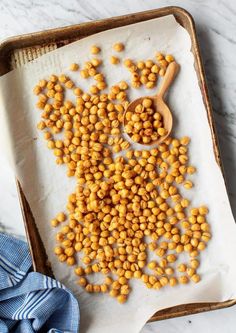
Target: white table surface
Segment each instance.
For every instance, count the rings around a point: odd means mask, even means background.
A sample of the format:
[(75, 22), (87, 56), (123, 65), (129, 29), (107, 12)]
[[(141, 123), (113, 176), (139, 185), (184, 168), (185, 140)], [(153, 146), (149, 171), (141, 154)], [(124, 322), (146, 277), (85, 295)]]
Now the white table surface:
[[(234, 215), (236, 216), (236, 144), (236, 88), (236, 68), (235, 64), (236, 44), (236, 22), (235, 18), (236, 12), (236, 0), (190, 0), (186, 1), (160, 0), (52, 0), (45, 1), (41, 0), (0, 0), (0, 41), (10, 36), (79, 23), (87, 21), (151, 9), (171, 5), (181, 6), (188, 10), (194, 17), (201, 47), (214, 110), (214, 114), (220, 143), (231, 204)], [(201, 332), (206, 333), (210, 332), (219, 333), (236, 333), (236, 306), (227, 309), (174, 319), (148, 324), (143, 328), (142, 333), (154, 332), (159, 333), (197, 333)], [(0, 154), (0, 230), (25, 238), (25, 234), (14, 182), (14, 176)]]

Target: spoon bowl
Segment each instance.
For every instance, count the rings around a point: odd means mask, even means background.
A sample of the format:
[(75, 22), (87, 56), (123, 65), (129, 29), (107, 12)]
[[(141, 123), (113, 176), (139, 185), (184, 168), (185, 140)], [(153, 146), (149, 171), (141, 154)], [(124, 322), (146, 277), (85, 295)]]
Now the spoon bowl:
[[(162, 82), (158, 93), (153, 96), (149, 96), (141, 97), (131, 102), (128, 106), (124, 114), (123, 124), (125, 128), (127, 122), (126, 117), (126, 112), (133, 112), (138, 104), (142, 104), (143, 98), (148, 98), (152, 100), (152, 106), (155, 111), (161, 114), (163, 121), (163, 126), (166, 130), (166, 134), (160, 137), (155, 141), (153, 141), (145, 145), (159, 144), (165, 140), (170, 134), (172, 130), (173, 124), (173, 119), (171, 111), (167, 105), (164, 101), (164, 96), (169, 87), (173, 81), (179, 70), (180, 66), (175, 62), (171, 62), (168, 67), (165, 75)], [(144, 143), (139, 143), (142, 144)]]

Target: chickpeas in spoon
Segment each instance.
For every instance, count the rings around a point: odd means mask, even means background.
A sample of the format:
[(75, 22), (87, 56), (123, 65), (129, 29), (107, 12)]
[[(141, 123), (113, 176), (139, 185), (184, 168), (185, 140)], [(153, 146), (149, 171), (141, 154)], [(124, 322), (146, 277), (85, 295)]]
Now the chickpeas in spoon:
[(161, 86), (157, 95), (145, 97), (140, 97), (129, 104), (124, 115), (124, 125), (125, 131), (131, 138), (135, 142), (142, 144), (149, 145), (154, 143), (159, 144), (165, 140), (170, 134), (172, 129), (173, 123), (172, 113), (164, 101), (164, 96), (179, 70), (180, 66), (176, 62), (172, 62), (168, 67), (165, 75), (161, 84)]

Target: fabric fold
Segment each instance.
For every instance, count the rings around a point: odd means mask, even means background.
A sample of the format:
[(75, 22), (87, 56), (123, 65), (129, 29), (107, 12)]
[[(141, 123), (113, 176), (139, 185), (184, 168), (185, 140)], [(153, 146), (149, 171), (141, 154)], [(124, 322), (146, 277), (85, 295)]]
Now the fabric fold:
[(79, 325), (79, 307), (77, 301), (70, 291), (59, 282), (51, 278), (36, 272), (32, 272), (32, 263), (27, 243), (5, 234), (0, 233), (0, 332), (3, 333), (33, 333), (37, 332), (50, 333), (77, 333)]

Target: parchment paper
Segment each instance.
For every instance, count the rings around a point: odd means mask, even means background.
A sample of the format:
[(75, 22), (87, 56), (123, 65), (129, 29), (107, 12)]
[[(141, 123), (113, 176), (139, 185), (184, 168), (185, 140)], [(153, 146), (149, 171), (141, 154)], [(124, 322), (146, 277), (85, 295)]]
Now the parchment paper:
[[(1, 125), (0, 138), (2, 152), (6, 155), (20, 181), (33, 213), (56, 278), (72, 289), (80, 302), (81, 316), (81, 333), (108, 333), (112, 332), (137, 333), (152, 314), (161, 309), (180, 304), (197, 302), (222, 301), (236, 297), (236, 265), (235, 261), (236, 247), (236, 231), (222, 175), (214, 156), (210, 129), (193, 65), (193, 56), (190, 50), (191, 44), (189, 35), (175, 20), (173, 16), (169, 16), (97, 34), (54, 51), (2, 77), (0, 81), (0, 103), (1, 107), (0, 120)], [(74, 190), (75, 181), (65, 176), (66, 170), (65, 166), (56, 166), (53, 154), (47, 149), (41, 133), (35, 128), (41, 114), (35, 107), (36, 99), (31, 90), (40, 78), (48, 78), (51, 73), (68, 73), (69, 63), (76, 62), (81, 64), (90, 58), (89, 51), (91, 45), (96, 44), (102, 46), (102, 54), (105, 64), (103, 70), (108, 78), (109, 86), (123, 79), (129, 81), (129, 72), (122, 66), (111, 66), (108, 59), (112, 53), (112, 44), (119, 40), (126, 45), (122, 58), (141, 59), (152, 58), (157, 50), (174, 55), (181, 66), (181, 70), (168, 96), (168, 103), (174, 115), (175, 136), (189, 135), (192, 139), (190, 149), (191, 163), (197, 167), (198, 172), (193, 178), (196, 187), (185, 195), (192, 200), (192, 206), (206, 205), (210, 207), (208, 219), (212, 229), (213, 238), (201, 256), (200, 272), (203, 281), (196, 285), (192, 283), (174, 288), (167, 287), (159, 291), (147, 289), (141, 282), (132, 281), (133, 290), (126, 304), (121, 305), (107, 295), (89, 295), (74, 283), (75, 279), (73, 269), (59, 263), (53, 252), (55, 244), (54, 237), (57, 230), (51, 228), (49, 221), (58, 212), (65, 209), (68, 194)], [(131, 99), (151, 92), (141, 89), (132, 91)], [(88, 87), (87, 81), (79, 80), (82, 88)], [(69, 75), (77, 81), (78, 74)]]

